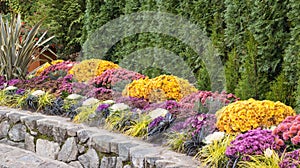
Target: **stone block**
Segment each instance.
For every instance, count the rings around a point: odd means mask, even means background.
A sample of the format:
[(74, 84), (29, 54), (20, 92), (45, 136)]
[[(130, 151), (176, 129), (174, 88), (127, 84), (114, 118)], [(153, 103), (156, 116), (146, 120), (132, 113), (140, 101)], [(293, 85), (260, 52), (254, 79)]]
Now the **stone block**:
[(38, 139), (36, 143), (36, 152), (38, 155), (52, 159), (57, 159), (57, 156), (59, 152), (60, 148), (59, 144), (54, 142), (48, 141), (49, 140)]
[(20, 122), (20, 118), (23, 116), (27, 116), (27, 115), (20, 113), (14, 112), (10, 112), (12, 113), (8, 113), (6, 114), (9, 120), (10, 125), (11, 124), (15, 124), (19, 122)]
[(5, 138), (8, 136), (8, 133), (10, 126), (8, 122), (9, 121), (2, 121), (0, 124), (0, 139)]
[(88, 152), (78, 157), (78, 159), (81, 164), (85, 168), (99, 168), (99, 158), (96, 151), (92, 148), (91, 148), (87, 151)]
[(22, 124), (17, 124), (15, 125), (10, 129), (8, 133), (9, 137), (12, 141), (18, 142), (26, 140), (25, 139), (26, 127)]
[(61, 150), (58, 155), (58, 160), (65, 162), (68, 162), (73, 161), (77, 159), (78, 151), (76, 140), (74, 137), (69, 137), (71, 138), (68, 138), (62, 147)]
[(28, 133), (26, 133), (25, 136), (25, 149), (30, 151), (35, 152), (35, 150), (34, 137), (32, 136)]

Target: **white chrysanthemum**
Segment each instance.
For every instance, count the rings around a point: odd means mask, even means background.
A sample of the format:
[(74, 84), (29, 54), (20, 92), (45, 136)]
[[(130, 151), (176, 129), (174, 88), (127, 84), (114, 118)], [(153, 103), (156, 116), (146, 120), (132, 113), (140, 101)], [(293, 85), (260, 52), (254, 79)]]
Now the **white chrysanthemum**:
[(204, 138), (203, 142), (206, 144), (210, 144), (214, 142), (212, 141), (220, 141), (224, 138), (225, 134), (225, 132), (215, 132), (211, 134)]
[(90, 99), (86, 99), (82, 104), (82, 106), (89, 106), (97, 104), (99, 101), (98, 99), (94, 98), (88, 98)]
[(264, 152), (264, 156), (267, 158), (271, 158), (273, 154), (273, 150), (269, 148), (267, 148)]
[(103, 104), (114, 104), (116, 102), (113, 100), (106, 100), (101, 103)]
[(78, 94), (70, 94), (66, 99), (72, 100), (76, 100), (82, 98), (82, 96)]
[(150, 112), (149, 111), (149, 116), (153, 119), (154, 119), (160, 116), (164, 117), (168, 112), (168, 110), (162, 108), (158, 108), (154, 110)]
[(41, 96), (45, 94), (45, 91), (41, 90), (37, 90), (32, 93), (30, 94), (37, 97), (40, 96)]
[(118, 104), (113, 104), (110, 108), (111, 111), (113, 112), (117, 111), (121, 111), (128, 110), (130, 108), (127, 104), (121, 103), (116, 103)]
[(17, 90), (18, 88), (14, 86), (9, 86), (5, 88), (4, 91), (6, 91)]

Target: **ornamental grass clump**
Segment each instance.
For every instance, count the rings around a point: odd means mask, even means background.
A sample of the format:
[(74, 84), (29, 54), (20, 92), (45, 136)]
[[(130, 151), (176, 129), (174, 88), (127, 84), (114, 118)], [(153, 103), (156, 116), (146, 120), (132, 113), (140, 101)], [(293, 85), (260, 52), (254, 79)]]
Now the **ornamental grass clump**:
[(276, 148), (275, 141), (275, 136), (273, 135), (271, 130), (263, 130), (259, 128), (258, 129), (252, 130), (249, 131), (243, 134), (239, 134), (230, 144), (226, 149), (225, 155), (228, 157), (233, 161), (239, 158), (243, 160), (249, 160), (249, 157), (246, 155), (260, 155), (264, 154), (264, 151), (269, 148), (271, 149), (275, 149)]
[(217, 112), (217, 126), (220, 131), (224, 131), (230, 134), (238, 133), (243, 132), (260, 127), (268, 128), (272, 126), (277, 125), (281, 122), (288, 116), (293, 116), (297, 113), (290, 107), (280, 102), (275, 102), (267, 100), (261, 101), (256, 100), (252, 99), (248, 99), (250, 100), (238, 101), (230, 104), (224, 107)]
[(295, 149), (300, 147), (300, 115), (296, 115), (298, 116), (290, 116), (288, 117), (273, 130), (273, 134), (276, 136), (276, 140), (277, 148), (283, 148), (287, 147), (288, 151), (291, 151)]
[(177, 77), (172, 75), (162, 75), (155, 78), (151, 79), (146, 78), (137, 80), (127, 85), (123, 92), (123, 95), (125, 95), (133, 97), (144, 98), (150, 101), (151, 102), (156, 102), (168, 100), (172, 99), (178, 101), (185, 96), (197, 91), (197, 89), (193, 86), (186, 80)]
[[(139, 73), (122, 68), (118, 68), (116, 69), (109, 69), (104, 72), (99, 76), (90, 81), (90, 83), (96, 87), (102, 87), (109, 88), (122, 87), (121, 89), (123, 90), (125, 86), (125, 84), (131, 83), (134, 80), (142, 79), (146, 77), (145, 76)], [(123, 85), (121, 86), (118, 85)]]

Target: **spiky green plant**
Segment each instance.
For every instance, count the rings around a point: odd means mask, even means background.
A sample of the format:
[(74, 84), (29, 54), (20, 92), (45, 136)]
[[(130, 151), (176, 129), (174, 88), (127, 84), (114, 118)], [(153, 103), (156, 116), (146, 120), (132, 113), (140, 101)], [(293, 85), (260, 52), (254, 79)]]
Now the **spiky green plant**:
[(148, 134), (148, 130), (147, 132), (148, 125), (151, 121), (151, 120), (150, 116), (146, 115), (139, 115), (139, 117), (137, 121), (135, 121), (133, 125), (129, 126), (129, 128), (125, 133), (128, 135), (136, 137), (144, 137)]
[(34, 61), (39, 60), (38, 56), (44, 53), (48, 49), (48, 45), (44, 45), (53, 38), (53, 36), (44, 40), (43, 39), (47, 33), (43, 33), (41, 37), (36, 41), (38, 31), (43, 21), (38, 22), (30, 31), (23, 34), (22, 29), (21, 19), (21, 15), (13, 16), (10, 21), (4, 19), (0, 13), (0, 47), (1, 45), (0, 52), (0, 75), (5, 76), (7, 80), (15, 78), (21, 78), (25, 79), (29, 65)]
[(196, 154), (195, 158), (199, 159), (203, 165), (204, 166), (210, 167), (213, 168), (226, 167), (227, 163), (228, 163), (229, 159), (225, 154), (226, 149), (227, 147), (234, 138), (234, 136), (228, 135), (221, 141), (215, 141), (212, 143), (205, 146)]
[(166, 134), (167, 136), (167, 144), (165, 144), (173, 150), (179, 152), (183, 152), (184, 150), (184, 143), (188, 138), (189, 137), (186, 133), (182, 132), (173, 132)]
[(38, 106), (37, 111), (41, 110), (42, 109), (48, 105), (52, 105), (51, 104), (55, 97), (53, 96), (55, 95), (53, 95), (48, 92), (46, 92), (46, 93), (38, 97)]

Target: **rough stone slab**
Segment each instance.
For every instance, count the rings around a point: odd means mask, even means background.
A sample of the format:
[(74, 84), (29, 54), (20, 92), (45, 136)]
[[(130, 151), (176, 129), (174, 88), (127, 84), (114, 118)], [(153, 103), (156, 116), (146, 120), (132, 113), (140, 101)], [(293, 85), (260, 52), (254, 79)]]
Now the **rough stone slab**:
[(70, 166), (65, 163), (38, 156), (35, 153), (25, 150), (14, 147), (9, 146), (2, 144), (0, 144), (0, 167), (5, 168), (71, 168), (71, 166)]
[(81, 164), (85, 168), (98, 168), (99, 166), (99, 160), (97, 152), (92, 148), (91, 148), (87, 151), (88, 152), (78, 157), (78, 159)]
[(57, 121), (52, 120), (48, 119), (40, 119), (42, 120), (37, 120), (37, 128), (40, 133), (44, 135), (48, 135), (46, 136), (51, 137), (53, 136), (53, 128), (57, 126), (59, 122)]
[(10, 126), (8, 122), (9, 121), (2, 121), (0, 124), (0, 139), (5, 138), (8, 136), (8, 133)]
[(53, 130), (52, 134), (54, 139), (54, 141), (59, 142), (57, 143), (62, 144), (67, 138), (68, 137), (67, 132), (66, 126), (65, 126), (59, 122), (58, 125), (54, 126), (53, 125)]
[(17, 147), (23, 149), (25, 148), (25, 144), (22, 142), (15, 142), (11, 141), (6, 138), (5, 138), (1, 140), (0, 139), (0, 143), (15, 147)]
[(67, 162), (73, 161), (77, 159), (78, 151), (76, 140), (74, 137), (70, 137), (72, 138), (68, 138), (62, 147), (62, 148), (58, 155), (58, 160), (62, 161)]
[(39, 156), (46, 157), (52, 159), (57, 159), (57, 156), (59, 152), (60, 148), (59, 144), (54, 142), (48, 141), (49, 140), (38, 139), (36, 143), (36, 152)]
[(0, 110), (0, 122), (8, 117), (5, 115), (11, 111), (7, 110), (3, 109), (4, 110)]
[(20, 118), (21, 122), (25, 124), (30, 130), (36, 130), (37, 128), (37, 120), (43, 119), (46, 118), (40, 115), (34, 115), (32, 116), (23, 116)]
[(77, 134), (79, 141), (80, 144), (86, 143), (92, 135), (96, 133), (96, 132), (90, 130), (84, 129), (80, 129), (82, 130), (78, 130), (77, 133)]
[(117, 159), (116, 157), (103, 157), (101, 161), (100, 168), (114, 168), (116, 167)]
[(75, 168), (83, 168), (83, 167), (80, 163), (79, 161), (72, 161), (74, 162), (69, 162), (71, 163), (67, 164)]
[(98, 152), (105, 153), (110, 153), (111, 151), (111, 142), (109, 141), (113, 140), (113, 137), (108, 135), (99, 135), (95, 136), (92, 136), (91, 139), (91, 146), (95, 148)]
[(14, 125), (9, 131), (8, 134), (10, 139), (16, 142), (24, 141), (25, 139), (26, 127), (22, 124), (18, 124)]
[(34, 137), (32, 136), (28, 133), (26, 133), (25, 136), (25, 149), (30, 151), (35, 152), (35, 150)]
[(75, 125), (71, 125), (71, 123), (67, 128), (66, 127), (67, 131), (68, 136), (72, 136), (73, 137), (77, 136), (77, 133), (78, 131), (83, 129), (83, 127), (81, 126)]
[(21, 121), (20, 118), (23, 116), (27, 116), (27, 114), (19, 112), (13, 112), (15, 111), (8, 113), (6, 114), (8, 118), (10, 123), (13, 124), (15, 124)]

